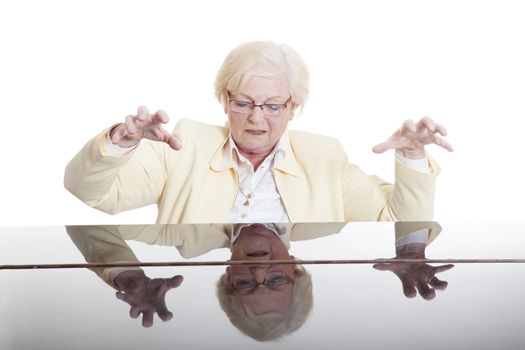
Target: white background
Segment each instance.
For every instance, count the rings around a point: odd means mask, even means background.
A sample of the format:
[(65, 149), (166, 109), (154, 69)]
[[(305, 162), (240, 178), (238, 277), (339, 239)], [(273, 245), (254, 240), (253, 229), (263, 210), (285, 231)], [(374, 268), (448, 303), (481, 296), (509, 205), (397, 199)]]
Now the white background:
[(151, 223), (156, 219), (156, 207), (150, 207), (111, 216), (87, 207), (64, 189), (62, 182), (65, 165), (89, 138), (134, 112), (139, 104), (147, 105), (152, 110), (163, 108), (172, 117), (167, 129), (172, 129), (178, 119), (187, 118), (221, 125), (226, 120), (221, 107), (213, 97), (213, 83), (216, 72), (227, 53), (240, 43), (253, 40), (272, 40), (289, 44), (303, 56), (311, 71), (311, 95), (303, 113), (295, 118), (290, 127), (335, 136), (342, 141), (351, 161), (366, 171), (393, 181), (393, 154), (374, 155), (370, 148), (387, 138), (407, 118), (416, 120), (427, 114), (449, 128), (449, 140), (455, 148), (454, 154), (433, 146), (430, 150), (443, 169), (437, 184), (436, 220), (521, 220), (525, 192), (522, 173), (525, 81), (525, 12), (520, 1), (237, 1), (1, 1), (0, 6), (0, 98), (1, 105), (0, 164), (0, 225), (80, 224), (85, 223)]

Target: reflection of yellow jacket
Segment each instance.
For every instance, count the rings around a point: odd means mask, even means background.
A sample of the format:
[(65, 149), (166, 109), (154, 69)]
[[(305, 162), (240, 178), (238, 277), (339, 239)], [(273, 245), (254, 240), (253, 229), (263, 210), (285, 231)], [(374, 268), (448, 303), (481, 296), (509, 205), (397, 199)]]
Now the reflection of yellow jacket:
[[(158, 225), (120, 225), (66, 226), (66, 230), (72, 240), (85, 258), (88, 263), (135, 263), (139, 261), (125, 241), (132, 240), (143, 242), (151, 245), (168, 246), (176, 247), (182, 257), (188, 259), (196, 257), (218, 248), (230, 248), (231, 244), (230, 238), (236, 226), (232, 224), (198, 224)], [(313, 223), (309, 224), (287, 224), (287, 240), (299, 240), (315, 238), (337, 233), (344, 227), (344, 223)], [(93, 271), (110, 284), (108, 273), (112, 268), (94, 268)], [(289, 241), (283, 242), (289, 249)]]
[[(64, 183), (66, 188), (87, 204), (108, 213), (114, 213), (155, 203), (159, 206), (157, 223), (184, 223), (227, 222), (238, 189), (235, 163), (224, 163), (227, 146), (228, 129), (182, 119), (177, 125), (174, 132), (181, 140), (184, 148), (177, 152), (162, 143), (144, 141), (127, 155), (118, 157), (109, 156), (105, 148), (105, 133), (93, 138), (71, 161), (66, 168)], [(364, 174), (358, 167), (347, 162), (347, 157), (340, 143), (336, 139), (304, 132), (290, 131), (285, 159), (274, 168), (274, 178), (290, 220), (294, 222), (324, 222), (392, 220), (431, 220), (433, 215), (434, 182), (440, 169), (431, 161), (432, 174), (423, 174), (396, 163), (396, 185), (387, 183), (377, 177)]]
[[(233, 224), (163, 225), (134, 225), (66, 226), (66, 230), (72, 240), (83, 255), (88, 263), (135, 263), (140, 262), (126, 243), (126, 240), (140, 241), (150, 245), (169, 246), (176, 247), (182, 257), (188, 259), (199, 256), (215, 249), (223, 248), (231, 246), (230, 238), (235, 228)], [(309, 240), (331, 235), (340, 232), (346, 224), (342, 223), (312, 223), (308, 224), (287, 224), (287, 239), (292, 241)], [(397, 240), (418, 230), (425, 229), (429, 230), (427, 245), (431, 243), (441, 231), (441, 226), (436, 222), (395, 222), (395, 235)], [(93, 271), (111, 285), (107, 272), (112, 269), (102, 268), (94, 268)], [(282, 242), (289, 248), (289, 242)]]

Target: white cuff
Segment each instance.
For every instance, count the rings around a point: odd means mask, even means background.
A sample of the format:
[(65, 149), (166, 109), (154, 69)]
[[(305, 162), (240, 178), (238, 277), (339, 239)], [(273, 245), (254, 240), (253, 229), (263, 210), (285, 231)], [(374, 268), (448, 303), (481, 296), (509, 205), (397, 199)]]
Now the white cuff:
[(430, 166), (428, 156), (424, 157), (426, 158), (418, 159), (412, 159), (406, 158), (402, 156), (396, 152), (394, 152), (397, 160), (398, 161), (402, 164), (414, 170), (424, 173), (430, 173)]
[(429, 233), (429, 229), (425, 228), (413, 232), (402, 237), (396, 241), (396, 245), (397, 247), (408, 244), (413, 243), (422, 243), (427, 244), (428, 240)]
[(123, 156), (127, 154), (134, 149), (137, 145), (125, 148), (121, 147), (117, 145), (112, 142), (110, 137), (109, 132), (108, 132), (105, 137), (106, 143), (105, 141), (105, 146), (108, 153), (113, 156)]

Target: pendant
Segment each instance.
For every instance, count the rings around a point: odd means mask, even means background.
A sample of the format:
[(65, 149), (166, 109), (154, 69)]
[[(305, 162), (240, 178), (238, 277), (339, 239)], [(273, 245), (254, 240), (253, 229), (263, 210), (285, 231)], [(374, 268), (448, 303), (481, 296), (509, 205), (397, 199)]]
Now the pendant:
[(249, 200), (247, 199), (243, 204), (243, 206), (249, 206)]

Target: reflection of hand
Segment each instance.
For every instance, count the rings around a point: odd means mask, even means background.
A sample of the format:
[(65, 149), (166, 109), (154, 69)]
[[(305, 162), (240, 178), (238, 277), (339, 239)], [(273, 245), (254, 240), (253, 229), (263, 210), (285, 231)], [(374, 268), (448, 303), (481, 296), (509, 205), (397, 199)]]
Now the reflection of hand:
[(117, 298), (126, 302), (131, 306), (129, 315), (133, 318), (138, 318), (141, 312), (143, 315), (141, 324), (145, 327), (151, 327), (153, 324), (153, 317), (156, 312), (162, 321), (169, 321), (174, 315), (167, 309), (165, 301), (165, 295), (170, 289), (178, 287), (183, 282), (183, 277), (179, 275), (169, 278), (159, 278), (151, 279), (145, 275), (142, 270), (130, 270), (119, 273), (114, 280), (115, 287), (119, 290), (116, 294)]
[(125, 148), (135, 146), (143, 138), (167, 143), (173, 150), (180, 150), (182, 147), (179, 139), (162, 128), (162, 124), (166, 124), (169, 120), (167, 114), (163, 111), (159, 110), (154, 114), (150, 116), (148, 109), (144, 106), (140, 106), (137, 111), (137, 115), (128, 115), (126, 118), (125, 123), (117, 125), (111, 130), (110, 134), (111, 142)]
[(417, 296), (416, 289), (422, 297), (427, 300), (432, 300), (435, 296), (435, 289), (442, 290), (446, 289), (448, 283), (437, 278), (435, 274), (446, 271), (452, 268), (452, 264), (433, 267), (433, 266), (423, 263), (396, 263), (390, 264), (380, 263), (373, 266), (375, 269), (383, 271), (391, 271), (396, 274), (401, 281), (403, 287), (403, 291), (406, 297), (411, 298)]
[(406, 158), (415, 159), (423, 159), (426, 155), (424, 147), (429, 144), (434, 144), (453, 152), (452, 146), (442, 138), (436, 135), (447, 136), (447, 131), (445, 127), (436, 123), (430, 117), (424, 117), (416, 123), (411, 120), (405, 121), (400, 129), (397, 130), (388, 140), (373, 147), (373, 152), (378, 153), (382, 153), (390, 149), (396, 149), (397, 153)]

